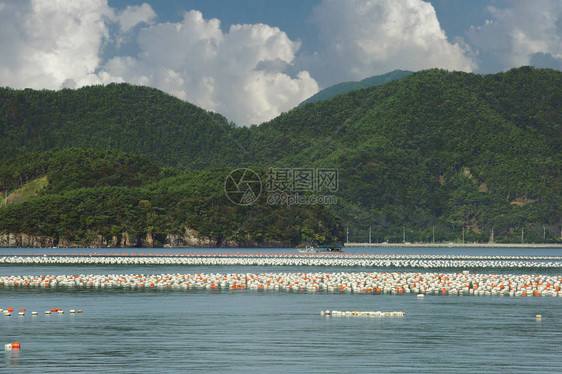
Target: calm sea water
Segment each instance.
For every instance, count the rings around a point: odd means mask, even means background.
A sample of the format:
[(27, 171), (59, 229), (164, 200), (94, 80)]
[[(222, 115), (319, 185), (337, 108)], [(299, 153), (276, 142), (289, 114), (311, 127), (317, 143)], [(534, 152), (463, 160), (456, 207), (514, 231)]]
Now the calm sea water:
[[(71, 291), (8, 289), (0, 288), (0, 307), (27, 308), (26, 316), (0, 317), (0, 343), (21, 342), (22, 351), (2, 352), (0, 372), (48, 373), (53, 372), (99, 372), (134, 373), (138, 372), (305, 373), (367, 373), (380, 372), (413, 373), (433, 372), (449, 373), (454, 370), (464, 373), (562, 372), (562, 298), (542, 297), (511, 298), (495, 297), (429, 296), (419, 300), (413, 295), (390, 296), (386, 295), (235, 291), (171, 291), (75, 290)], [(204, 271), (197, 268), (165, 267), (33, 267), (0, 267), (0, 274), (59, 274), (183, 272)], [(405, 311), (406, 317), (384, 318), (320, 316), (320, 311), (327, 309)], [(262, 269), (235, 269), (228, 267), (210, 267), (209, 272), (300, 271), (290, 267)], [(43, 311), (54, 307), (62, 308), (66, 314), (44, 315)], [(83, 309), (84, 315), (68, 315), (68, 309)], [(535, 319), (536, 313), (544, 316), (540, 322)], [(33, 318), (30, 311), (41, 312)], [(465, 250), (463, 254), (480, 254)], [(344, 271), (360, 271), (347, 267)]]
[[(477, 247), (464, 248), (460, 247), (378, 247), (368, 248), (362, 247), (352, 248), (343, 248), (345, 254), (400, 254), (415, 255), (419, 254), (428, 255), (464, 255), (487, 256), (562, 256), (562, 248), (541, 248)], [(279, 249), (269, 248), (189, 248), (109, 248), (45, 248), (40, 250), (33, 248), (0, 248), (0, 255), (25, 254), (104, 254), (110, 253), (113, 254), (128, 254), (132, 253), (141, 254), (172, 254), (195, 253), (218, 253), (222, 252), (231, 253), (298, 253), (298, 249), (290, 248)]]

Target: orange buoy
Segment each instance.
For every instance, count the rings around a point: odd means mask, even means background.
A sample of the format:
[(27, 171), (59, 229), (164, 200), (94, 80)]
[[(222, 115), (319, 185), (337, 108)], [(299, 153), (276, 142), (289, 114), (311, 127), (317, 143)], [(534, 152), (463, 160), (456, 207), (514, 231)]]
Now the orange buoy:
[(7, 311), (10, 313), (14, 312), (13, 311), (13, 309), (14, 308), (11, 307), (7, 308)]

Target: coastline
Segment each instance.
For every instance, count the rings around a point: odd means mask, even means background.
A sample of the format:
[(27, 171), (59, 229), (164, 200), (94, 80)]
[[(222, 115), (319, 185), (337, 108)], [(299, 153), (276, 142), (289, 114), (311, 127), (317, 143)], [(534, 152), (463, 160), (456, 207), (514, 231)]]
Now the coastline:
[(562, 243), (463, 243), (389, 243), (345, 243), (344, 246), (349, 248), (358, 247), (403, 247), (414, 248), (418, 247), (423, 248), (433, 247), (440, 248), (547, 248), (562, 249)]

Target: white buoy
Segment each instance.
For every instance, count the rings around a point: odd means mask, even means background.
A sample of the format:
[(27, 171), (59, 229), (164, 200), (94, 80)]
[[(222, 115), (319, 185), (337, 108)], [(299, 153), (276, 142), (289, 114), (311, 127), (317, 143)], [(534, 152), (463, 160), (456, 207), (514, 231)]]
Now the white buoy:
[(51, 314), (51, 311), (48, 310), (44, 312), (44, 314), (49, 315)]
[(424, 298), (424, 294), (419, 294), (418, 293), (417, 298), (420, 299)]
[(18, 342), (12, 342), (14, 343), (5, 344), (5, 350), (8, 351), (16, 350), (20, 350), (20, 343)]
[(538, 314), (536, 316), (537, 321), (538, 320), (542, 319), (542, 315)]
[(38, 314), (39, 313), (34, 311), (30, 314), (32, 314), (32, 316), (37, 316)]

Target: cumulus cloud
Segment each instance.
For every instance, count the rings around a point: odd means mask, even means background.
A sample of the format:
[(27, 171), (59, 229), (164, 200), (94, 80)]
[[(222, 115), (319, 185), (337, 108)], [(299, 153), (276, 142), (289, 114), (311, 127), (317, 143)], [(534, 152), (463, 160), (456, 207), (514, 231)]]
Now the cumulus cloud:
[(397, 69), (414, 70), (437, 67), (453, 70), (472, 71), (476, 66), (469, 49), (462, 40), (449, 41), (438, 20), (433, 5), (421, 0), (323, 0), (315, 9), (311, 20), (318, 28), (323, 46), (306, 64), (317, 65), (323, 82), (333, 83), (345, 80), (355, 80)]
[(128, 6), (121, 12), (116, 17), (118, 21), (123, 32), (127, 32), (139, 24), (145, 23), (150, 24), (156, 18), (156, 14), (150, 5), (144, 2), (141, 6)]
[(491, 18), (482, 25), (471, 27), (468, 33), (469, 40), (482, 51), (494, 56), (506, 69), (532, 63), (538, 59), (542, 64), (550, 58), (551, 66), (558, 67), (562, 62), (562, 5), (559, 0), (539, 0), (535, 1), (515, 0), (509, 3), (510, 7), (504, 8), (488, 7)]
[(232, 25), (227, 32), (222, 32), (219, 19), (205, 19), (200, 11), (188, 11), (181, 23), (160, 23), (143, 29), (138, 33), (137, 43), (141, 50), (137, 57), (113, 57), (103, 68), (111, 76), (118, 76), (129, 82), (154, 86), (208, 109), (224, 114), (236, 123), (244, 125), (266, 121), (291, 108), (318, 91), (318, 85), (308, 72), (302, 71), (291, 77), (284, 71), (294, 60), (300, 44), (290, 40), (286, 34), (277, 28), (262, 24), (244, 25)]
[[(218, 19), (205, 19), (199, 11), (186, 12), (182, 21), (177, 23), (155, 23), (156, 15), (150, 5), (128, 6), (119, 12), (108, 6), (107, 0), (31, 0), (14, 2), (0, 1), (0, 85), (18, 88), (30, 87), (40, 89), (76, 88), (86, 85), (114, 82), (128, 82), (156, 87), (183, 99), (196, 103), (206, 109), (219, 112), (238, 123), (244, 125), (266, 121), (293, 107), (318, 91), (317, 83), (306, 70), (290, 74), (285, 71), (294, 61), (299, 45), (278, 28), (262, 24), (244, 25), (233, 25), (224, 33)], [(133, 56), (119, 56), (119, 47), (123, 41), (134, 39), (139, 52)], [(116, 47), (117, 55), (107, 61), (102, 60), (106, 46)]]
[(50, 0), (35, 0), (33, 1), (3, 2), (0, 11), (0, 47), (3, 51), (0, 55), (0, 84), (17, 88), (25, 87), (54, 89), (60, 87), (66, 80), (72, 80), (81, 85), (93, 81), (98, 82), (100, 78), (92, 75), (100, 63), (100, 48), (108, 36), (107, 22), (115, 15), (103, 0), (79, 0), (70, 2)]
[[(469, 48), (460, 40), (448, 40), (438, 21), (433, 6), (421, 0), (322, 0), (311, 18), (318, 28), (320, 43), (316, 54), (305, 59), (299, 54), (300, 42), (290, 39), (286, 33), (278, 28), (263, 24), (232, 25), (225, 31), (218, 19), (206, 19), (200, 11), (187, 11), (179, 23), (157, 22), (157, 15), (148, 4), (128, 6), (120, 11), (109, 7), (106, 0), (38, 0), (0, 1), (0, 86), (25, 87), (54, 89), (112, 82), (128, 82), (156, 87), (176, 96), (220, 113), (239, 124), (244, 125), (266, 121), (293, 107), (318, 91), (317, 79), (326, 84), (362, 78), (396, 69), (416, 70), (434, 67), (470, 71), (476, 67)], [(532, 49), (556, 59), (556, 51), (545, 47)], [(124, 55), (120, 48), (122, 41), (127, 41), (129, 55)]]

